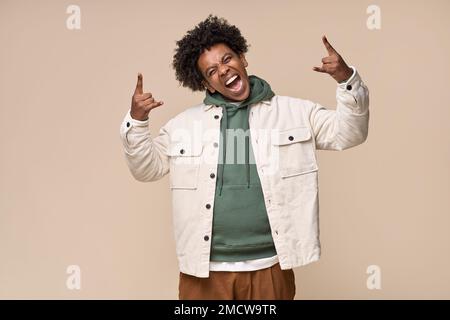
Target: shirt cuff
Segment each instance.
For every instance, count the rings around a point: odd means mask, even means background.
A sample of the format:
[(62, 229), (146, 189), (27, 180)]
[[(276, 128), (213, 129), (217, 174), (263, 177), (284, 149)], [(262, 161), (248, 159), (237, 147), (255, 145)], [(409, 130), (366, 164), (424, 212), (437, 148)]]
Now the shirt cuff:
[(351, 109), (353, 113), (361, 114), (367, 111), (368, 107), (368, 91), (361, 78), (358, 72), (354, 66), (350, 66), (353, 70), (352, 76), (346, 81), (337, 85), (336, 96), (337, 100), (343, 104)]
[(131, 116), (131, 110), (129, 109), (122, 123), (121, 131), (124, 137), (127, 137), (127, 133), (132, 129), (133, 129), (133, 133), (147, 133), (149, 130), (148, 126), (149, 122), (149, 119), (143, 121), (134, 119)]
[(361, 79), (355, 67), (354, 66), (350, 66), (351, 69), (352, 67), (353, 72), (352, 76), (347, 80), (345, 82), (339, 83), (337, 85), (339, 93), (340, 92), (347, 92), (353, 95), (356, 95), (361, 83)]

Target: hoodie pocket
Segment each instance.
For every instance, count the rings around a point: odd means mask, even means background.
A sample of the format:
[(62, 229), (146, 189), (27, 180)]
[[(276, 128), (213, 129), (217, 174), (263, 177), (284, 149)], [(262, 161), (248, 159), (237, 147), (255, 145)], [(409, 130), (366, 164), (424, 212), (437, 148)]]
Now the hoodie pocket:
[(278, 167), (282, 178), (313, 172), (318, 170), (312, 136), (309, 127), (297, 127), (280, 131), (276, 134), (272, 143), (278, 155), (274, 158), (278, 161)]
[(203, 144), (193, 144), (188, 141), (182, 141), (180, 142), (172, 142), (167, 150), (167, 154), (170, 158), (170, 172), (169, 177), (171, 189), (197, 189), (198, 183), (198, 177), (199, 173), (201, 156), (203, 148)]

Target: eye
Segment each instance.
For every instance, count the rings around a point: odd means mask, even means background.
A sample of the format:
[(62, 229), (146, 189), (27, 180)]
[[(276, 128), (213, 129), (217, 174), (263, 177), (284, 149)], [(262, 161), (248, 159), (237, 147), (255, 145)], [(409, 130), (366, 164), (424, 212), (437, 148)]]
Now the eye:
[(227, 56), (224, 61), (226, 63), (228, 63), (230, 61), (231, 57), (229, 56)]
[(212, 69), (212, 70), (208, 72), (208, 77), (210, 77), (214, 74), (215, 70), (216, 69)]

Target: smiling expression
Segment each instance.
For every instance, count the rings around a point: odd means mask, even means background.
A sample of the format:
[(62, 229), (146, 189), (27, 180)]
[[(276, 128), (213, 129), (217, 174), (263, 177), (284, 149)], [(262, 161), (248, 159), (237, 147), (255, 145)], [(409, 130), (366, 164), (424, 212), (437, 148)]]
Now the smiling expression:
[(208, 90), (213, 94), (216, 90), (226, 98), (232, 101), (243, 101), (249, 96), (250, 90), (249, 80), (246, 70), (248, 64), (243, 53), (238, 55), (224, 43), (219, 43), (212, 46), (209, 50), (205, 49), (203, 53), (199, 57), (197, 64), (200, 71), (204, 79), (203, 83)]

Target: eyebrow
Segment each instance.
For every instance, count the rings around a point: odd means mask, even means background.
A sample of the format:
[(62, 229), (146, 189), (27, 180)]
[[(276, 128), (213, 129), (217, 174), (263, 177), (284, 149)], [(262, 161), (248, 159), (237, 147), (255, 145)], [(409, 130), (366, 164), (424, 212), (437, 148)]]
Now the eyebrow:
[[(231, 53), (230, 52), (226, 52), (226, 54), (225, 52), (221, 58), (222, 63), (223, 62), (225, 57), (229, 54), (231, 55)], [(215, 65), (211, 66), (210, 66), (206, 69), (205, 73), (207, 76), (211, 68), (213, 68)]]

